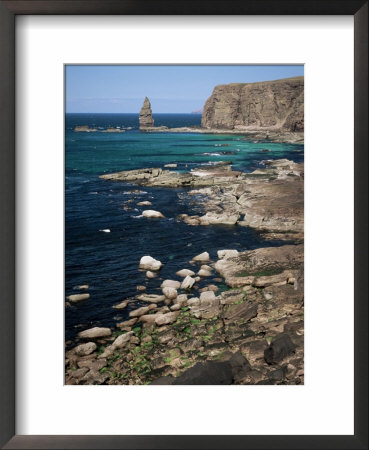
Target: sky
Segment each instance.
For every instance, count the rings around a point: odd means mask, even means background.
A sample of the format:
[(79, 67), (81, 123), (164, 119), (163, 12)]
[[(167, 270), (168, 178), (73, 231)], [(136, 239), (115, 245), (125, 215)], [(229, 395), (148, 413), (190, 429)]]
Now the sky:
[(232, 83), (244, 83), (273, 80), (304, 75), (304, 65), (211, 65), (205, 66), (193, 65), (72, 65), (66, 65), (66, 113), (138, 113), (146, 95), (150, 100), (153, 113), (190, 113), (201, 109), (216, 85)]

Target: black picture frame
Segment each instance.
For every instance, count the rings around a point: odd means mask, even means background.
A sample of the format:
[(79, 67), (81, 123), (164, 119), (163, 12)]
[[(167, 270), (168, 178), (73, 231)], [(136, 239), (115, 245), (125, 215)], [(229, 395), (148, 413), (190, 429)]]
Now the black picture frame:
[[(364, 0), (229, 0), (187, 0), (183, 2), (168, 0), (51, 0), (33, 1), (10, 0), (0, 2), (0, 352), (0, 446), (9, 449), (215, 449), (368, 449), (368, 127), (368, 2)], [(131, 435), (107, 436), (15, 436), (15, 374), (15, 299), (16, 289), (15, 266), (15, 222), (15, 162), (15, 16), (22, 14), (81, 14), (166, 15), (170, 14), (207, 15), (354, 15), (354, 37), (355, 79), (354, 100), (355, 127), (354, 134), (355, 194), (354, 283), (355, 331), (354, 398), (355, 404), (354, 435), (344, 436), (244, 436), (135, 436)]]

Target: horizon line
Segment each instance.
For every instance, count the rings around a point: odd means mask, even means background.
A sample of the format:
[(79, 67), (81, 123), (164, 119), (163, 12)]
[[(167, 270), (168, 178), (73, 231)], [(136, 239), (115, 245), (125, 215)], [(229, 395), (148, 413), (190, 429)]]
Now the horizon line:
[[(65, 112), (65, 114), (135, 114), (139, 115), (141, 113), (137, 112), (99, 112), (93, 111), (95, 112)], [(152, 115), (165, 114), (187, 114), (198, 115), (202, 115), (202, 113), (188, 112), (174, 112), (158, 113), (154, 113), (153, 111)]]

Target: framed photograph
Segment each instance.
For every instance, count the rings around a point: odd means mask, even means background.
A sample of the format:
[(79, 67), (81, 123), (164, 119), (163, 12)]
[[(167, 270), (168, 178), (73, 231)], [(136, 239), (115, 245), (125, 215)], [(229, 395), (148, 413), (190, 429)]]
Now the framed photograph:
[(1, 445), (5, 448), (367, 448), (367, 272), (368, 134), (367, 130), (368, 6), (365, 1), (319, 2), (257, 2), (177, 5), (95, 1), (2, 1), (1, 6), (1, 164), (2, 178), (1, 289)]

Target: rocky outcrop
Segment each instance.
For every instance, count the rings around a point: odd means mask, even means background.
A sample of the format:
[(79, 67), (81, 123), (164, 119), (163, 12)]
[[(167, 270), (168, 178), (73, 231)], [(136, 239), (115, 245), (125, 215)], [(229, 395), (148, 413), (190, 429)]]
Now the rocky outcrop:
[(304, 76), (273, 81), (250, 83), (235, 83), (216, 86), (212, 94), (206, 102), (202, 116), (202, 127), (206, 129), (253, 130), (286, 130), (292, 132), (304, 132)]
[(139, 185), (161, 187), (190, 187), (201, 188), (188, 192), (189, 196), (200, 195), (203, 199), (202, 205), (205, 214), (192, 216), (181, 214), (176, 218), (192, 226), (202, 225), (206, 226), (220, 224), (246, 226), (260, 230), (264, 233), (268, 232), (271, 238), (276, 238), (286, 240), (294, 240), (301, 239), (304, 227), (303, 209), (304, 205), (304, 165), (285, 159), (264, 161), (265, 168), (256, 170), (250, 174), (232, 170), (231, 165), (227, 164), (199, 168), (195, 168), (190, 172), (183, 172), (167, 171), (160, 168), (140, 169), (103, 175), (99, 177), (107, 180), (135, 182)]
[(146, 96), (142, 107), (139, 114), (139, 122), (140, 130), (145, 130), (146, 128), (150, 128), (154, 127), (154, 121), (152, 115), (151, 105), (149, 100)]

